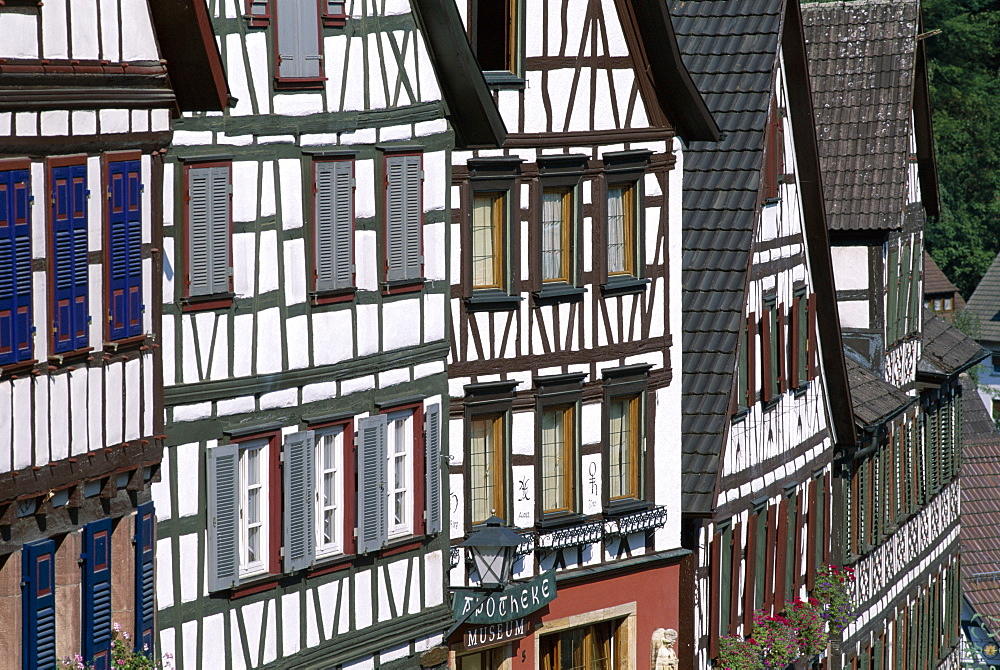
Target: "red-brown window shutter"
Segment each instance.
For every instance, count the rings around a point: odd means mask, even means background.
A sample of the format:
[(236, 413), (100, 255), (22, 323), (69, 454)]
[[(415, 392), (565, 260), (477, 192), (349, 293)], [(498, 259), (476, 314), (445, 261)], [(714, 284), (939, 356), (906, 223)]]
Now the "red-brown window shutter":
[(791, 320), (790, 336), (789, 340), (790, 344), (789, 366), (789, 385), (793, 387), (799, 387), (800, 372), (798, 363), (800, 342), (800, 331), (804, 324), (800, 324), (799, 312), (799, 308), (802, 298), (796, 295), (793, 300), (790, 316)]
[[(710, 573), (711, 577), (710, 592), (710, 603), (721, 603), (721, 597), (728, 597), (719, 594), (720, 582), (721, 557), (720, 548), (721, 541), (719, 533), (715, 532), (712, 538), (710, 551), (711, 555)], [(719, 654), (719, 608), (713, 606), (709, 609), (714, 610), (710, 615), (709, 634), (709, 653), (712, 658), (716, 658)]]
[(777, 307), (777, 325), (778, 377), (778, 389), (779, 393), (783, 393), (789, 388), (787, 365), (787, 351), (785, 334), (786, 330), (786, 312), (784, 303), (780, 303)]
[(757, 401), (757, 388), (755, 376), (757, 341), (757, 322), (755, 313), (751, 313), (747, 321), (748, 336), (747, 339), (748, 347), (746, 359), (747, 361), (747, 387), (744, 391), (747, 397), (747, 407), (751, 407), (753, 403)]
[(774, 394), (774, 390), (772, 387), (772, 365), (770, 344), (771, 338), (770, 328), (771, 316), (771, 308), (764, 308), (762, 316), (760, 330), (761, 336), (762, 368), (762, 376), (763, 398), (764, 402), (768, 402)]
[(818, 342), (816, 326), (816, 296), (813, 292), (809, 297), (807, 301), (807, 314), (808, 324), (807, 329), (808, 371), (808, 379), (811, 380), (816, 377), (818, 364)]

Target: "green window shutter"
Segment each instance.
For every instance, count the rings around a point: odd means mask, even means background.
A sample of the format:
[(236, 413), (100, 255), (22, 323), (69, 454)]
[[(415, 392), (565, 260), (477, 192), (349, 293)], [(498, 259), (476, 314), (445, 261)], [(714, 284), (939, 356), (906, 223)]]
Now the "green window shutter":
[(719, 609), (719, 635), (725, 635), (729, 634), (732, 582), (733, 528), (727, 524), (720, 532), (720, 538), (719, 593), (713, 596)]
[(237, 445), (219, 445), (207, 451), (208, 529), (207, 533), (208, 553), (208, 591), (217, 591), (235, 587), (239, 582), (239, 558), (238, 549), (240, 532), (239, 524), (239, 454)]
[(313, 563), (315, 556), (315, 525), (314, 520), (315, 498), (315, 478), (314, 469), (315, 443), (313, 431), (302, 431), (290, 435), (286, 438), (284, 448), (283, 480), (284, 488), (283, 524), (284, 544), (284, 572), (294, 572), (307, 568)]
[(352, 161), (318, 162), (315, 167), (315, 226), (316, 290), (323, 291), (350, 287), (353, 283), (352, 249), (353, 223), (353, 193), (354, 189), (353, 166)]
[(425, 471), (426, 483), (425, 490), (426, 502), (425, 533), (430, 534), (436, 534), (441, 532), (442, 528), (441, 475), (441, 449), (440, 408), (438, 404), (428, 406), (424, 414), (425, 428)]
[(387, 480), (387, 419), (385, 415), (377, 415), (372, 417), (360, 419), (357, 425), (356, 441), (358, 482), (357, 513), (357, 554), (363, 554), (381, 549), (386, 543), (388, 530), (387, 523), (387, 492), (385, 488)]
[(910, 303), (909, 312), (911, 320), (910, 328), (911, 332), (920, 328), (921, 324), (919, 316), (921, 303), (922, 289), (921, 273), (922, 253), (923, 248), (921, 244), (915, 243), (913, 248), (911, 268), (910, 267), (912, 287), (910, 293)]
[(896, 319), (898, 336), (902, 336), (910, 333), (910, 319), (907, 311), (910, 300), (910, 293), (912, 286), (910, 281), (912, 272), (911, 273), (910, 253), (911, 245), (908, 243), (902, 246), (902, 257), (900, 263), (898, 284), (899, 288)]
[(895, 318), (897, 309), (898, 267), (898, 249), (891, 249), (888, 254), (886, 273), (887, 303), (885, 316), (886, 338), (886, 348), (898, 339), (898, 335)]
[(276, 0), (277, 37), (279, 56), (279, 78), (319, 78), (322, 74), (321, 37), (319, 23), (319, 8), (315, 0)]

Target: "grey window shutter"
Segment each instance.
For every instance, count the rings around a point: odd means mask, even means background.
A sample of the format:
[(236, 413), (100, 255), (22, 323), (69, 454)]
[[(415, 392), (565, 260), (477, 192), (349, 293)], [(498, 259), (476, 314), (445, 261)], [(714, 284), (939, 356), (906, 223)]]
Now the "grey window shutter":
[(315, 495), (314, 456), (314, 431), (302, 431), (290, 435), (285, 439), (283, 476), (284, 492), (283, 522), (284, 546), (284, 572), (296, 572), (312, 565), (315, 555), (314, 505)]
[(211, 174), (211, 293), (216, 294), (228, 293), (230, 285), (229, 277), (230, 237), (230, 183), (229, 166), (210, 167)]
[(425, 492), (426, 498), (425, 521), (425, 533), (430, 534), (436, 534), (442, 531), (441, 476), (440, 409), (438, 403), (426, 407), (424, 418), (425, 422), (425, 475), (426, 481)]
[(405, 223), (405, 279), (412, 279), (419, 278), (422, 274), (421, 242), (422, 228), (422, 199), (421, 156), (405, 156), (405, 189), (404, 193)]
[(190, 168), (188, 175), (188, 196), (189, 200), (188, 213), (189, 230), (188, 241), (188, 276), (189, 280), (188, 295), (195, 296), (212, 294), (211, 277), (210, 174), (212, 168)]
[(238, 556), (239, 530), (239, 457), (237, 445), (221, 445), (207, 451), (208, 527), (208, 587), (211, 592), (235, 587), (239, 581), (239, 560)]
[(387, 179), (386, 212), (386, 235), (387, 281), (393, 281), (406, 279), (406, 177), (405, 156), (389, 156), (386, 160)]
[(381, 549), (386, 544), (387, 534), (387, 492), (386, 488), (387, 476), (387, 419), (385, 415), (377, 415), (372, 417), (360, 419), (357, 425), (356, 445), (357, 449), (358, 488), (357, 511), (357, 553), (362, 554)]
[(316, 289), (321, 291), (351, 287), (353, 282), (352, 255), (353, 192), (352, 164), (348, 161), (316, 163), (316, 205), (315, 210), (316, 232)]
[(279, 55), (279, 76), (283, 78), (318, 78), (321, 74), (321, 52), (318, 4), (313, 0), (276, 0), (277, 4), (278, 41)]

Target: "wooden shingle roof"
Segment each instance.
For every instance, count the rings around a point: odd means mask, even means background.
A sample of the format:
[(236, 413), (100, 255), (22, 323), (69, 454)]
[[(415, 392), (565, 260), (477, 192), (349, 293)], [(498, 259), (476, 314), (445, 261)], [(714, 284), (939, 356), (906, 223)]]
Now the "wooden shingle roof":
[(922, 341), (921, 358), (918, 364), (918, 372), (933, 377), (950, 377), (963, 371), (989, 356), (989, 352), (959, 330), (929, 310), (925, 310), (925, 314), (922, 331)]
[(855, 421), (862, 428), (879, 426), (904, 411), (911, 405), (917, 401), (917, 397), (910, 397), (894, 386), (884, 381), (861, 363), (861, 355), (845, 348), (848, 380), (850, 384), (852, 403)]
[(948, 278), (925, 249), (924, 256), (923, 291), (925, 295), (932, 294), (958, 293), (958, 289)]
[(979, 317), (980, 325), (980, 341), (989, 342), (1000, 342), (1000, 254), (998, 254), (973, 293), (966, 306), (966, 310), (972, 311)]

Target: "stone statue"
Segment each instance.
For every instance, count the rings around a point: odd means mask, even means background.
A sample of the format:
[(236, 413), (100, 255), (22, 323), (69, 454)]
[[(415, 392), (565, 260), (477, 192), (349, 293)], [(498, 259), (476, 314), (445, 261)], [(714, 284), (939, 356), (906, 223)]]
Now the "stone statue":
[(668, 629), (658, 628), (653, 632), (651, 640), (651, 670), (678, 670), (679, 662), (677, 655), (674, 649), (678, 635), (676, 631), (672, 629)]

